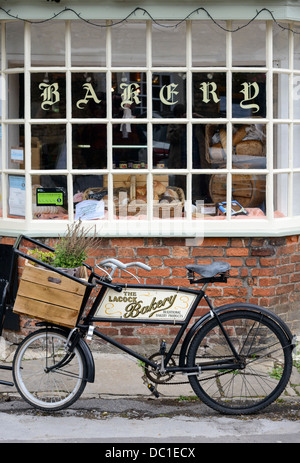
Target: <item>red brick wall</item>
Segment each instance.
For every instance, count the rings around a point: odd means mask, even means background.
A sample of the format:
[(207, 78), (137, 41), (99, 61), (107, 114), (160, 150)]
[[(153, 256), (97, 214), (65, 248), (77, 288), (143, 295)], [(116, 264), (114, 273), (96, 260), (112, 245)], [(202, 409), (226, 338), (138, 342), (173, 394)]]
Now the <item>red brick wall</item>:
[[(123, 238), (101, 239), (101, 249), (96, 251), (90, 250), (88, 259), (88, 263), (92, 266), (101, 259), (109, 257), (114, 257), (125, 262), (139, 260), (146, 263), (152, 267), (152, 271), (148, 272), (139, 269), (137, 273), (143, 283), (164, 285), (185, 286), (190, 285), (186, 277), (185, 265), (194, 263), (201, 264), (208, 264), (215, 260), (225, 260), (231, 263), (230, 277), (227, 284), (219, 284), (211, 285), (206, 293), (213, 298), (215, 307), (230, 302), (248, 302), (261, 305), (271, 309), (284, 319), (295, 334), (300, 334), (300, 255), (299, 236), (276, 238), (206, 238), (200, 246), (189, 246), (184, 238)], [(137, 347), (140, 352), (149, 348), (158, 350), (160, 339), (164, 337), (170, 342), (179, 328), (171, 326), (131, 325), (104, 323), (102, 327), (106, 334), (115, 336), (120, 342)], [(116, 281), (134, 282), (124, 272), (121, 276), (116, 274)], [(22, 324), (22, 333), (27, 332), (31, 325), (31, 321), (23, 319)], [(206, 302), (197, 311), (198, 317), (207, 311)], [(1, 243), (13, 244), (14, 239), (7, 238), (2, 238)], [(47, 238), (46, 243), (53, 247), (55, 240)]]

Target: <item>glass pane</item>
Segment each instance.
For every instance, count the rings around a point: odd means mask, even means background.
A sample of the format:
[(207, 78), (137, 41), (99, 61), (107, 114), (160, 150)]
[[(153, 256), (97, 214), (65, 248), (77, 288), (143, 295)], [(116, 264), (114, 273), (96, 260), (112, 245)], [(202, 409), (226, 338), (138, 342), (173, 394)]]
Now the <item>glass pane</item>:
[(7, 64), (7, 68), (20, 67), (24, 67), (24, 23), (21, 21), (17, 21), (15, 22), (9, 22), (5, 24), (6, 30), (6, 42)]
[(96, 21), (92, 21), (100, 26), (100, 27), (92, 26), (87, 24), (82, 21), (71, 21), (71, 42), (72, 66), (105, 66), (106, 62), (106, 28), (101, 26), (106, 24), (102, 21)]
[(145, 125), (126, 123), (121, 124), (113, 124), (113, 164), (115, 168), (143, 168), (147, 167), (147, 134)]
[(274, 68), (288, 68), (289, 65), (288, 61), (289, 57), (289, 32), (281, 28), (274, 24), (273, 27), (273, 64)]
[(25, 156), (24, 133), (24, 125), (17, 125), (7, 125), (7, 145), (8, 149), (7, 154), (7, 167), (10, 169), (25, 169)]
[(186, 128), (186, 124), (177, 124), (157, 124), (153, 125), (153, 168), (169, 168), (171, 169), (186, 168), (187, 164), (187, 147)]
[[(238, 202), (243, 208), (258, 208), (263, 212), (265, 209), (265, 193), (266, 189), (265, 182), (266, 184), (265, 176), (260, 176), (252, 174), (234, 174), (232, 177), (232, 199)], [(227, 180), (226, 174), (215, 174), (211, 176), (209, 187), (209, 194), (213, 203), (226, 202)]]
[(73, 190), (74, 194), (73, 199), (75, 215), (75, 220), (81, 218), (82, 220), (99, 219), (107, 218), (108, 200), (107, 180), (107, 176), (95, 175), (73, 175)]
[(176, 22), (169, 21), (164, 23), (165, 27), (158, 26), (153, 23), (152, 30), (152, 66), (186, 66), (186, 29), (185, 22), (175, 28)]
[(31, 118), (62, 118), (66, 117), (66, 90), (65, 73), (50, 73), (47, 72), (43, 73), (31, 73)]
[(8, 109), (7, 107), (8, 118), (15, 119), (24, 118), (24, 74), (9, 74), (8, 77), (8, 97), (7, 101)]
[(293, 81), (293, 118), (296, 119), (300, 119), (300, 102), (299, 104), (300, 96), (300, 76), (294, 76)]
[(246, 23), (233, 21), (231, 29), (236, 30), (239, 26), (242, 30), (232, 33), (232, 62), (233, 66), (266, 66), (266, 23), (262, 21), (256, 21), (249, 24)]
[(186, 117), (186, 73), (155, 73), (152, 77), (152, 99), (153, 117), (172, 117), (179, 118)]
[[(226, 66), (226, 32), (214, 24), (210, 21), (193, 21), (192, 26), (192, 66)], [(226, 22), (220, 22), (221, 25), (226, 28)]]
[(299, 173), (295, 173), (293, 176), (293, 209), (292, 213), (294, 216), (299, 215), (300, 215), (300, 203), (299, 199), (300, 195), (300, 175)]
[(232, 168), (255, 169), (266, 169), (266, 126), (263, 124), (254, 124), (240, 125), (236, 124), (233, 126), (232, 137)]
[(280, 174), (274, 176), (274, 217), (279, 218), (288, 216), (288, 196), (289, 174)]
[(200, 125), (194, 125), (193, 128), (193, 168), (222, 168), (226, 167), (226, 156), (227, 144), (226, 125), (208, 124), (204, 126)]
[(280, 119), (289, 117), (289, 78), (288, 74), (274, 74), (273, 97), (273, 110), (274, 118), (280, 118)]
[(263, 73), (233, 73), (232, 78), (232, 116), (236, 118), (239, 117), (266, 117), (266, 75)]
[(130, 22), (130, 21), (111, 28), (112, 52), (112, 66), (146, 66), (146, 22), (138, 23), (140, 22)]
[[(3, 207), (2, 198), (2, 194), (1, 192), (0, 199), (0, 217), (3, 217)], [(0, 175), (0, 190), (2, 193), (2, 175)]]
[(288, 124), (274, 124), (273, 130), (274, 140), (274, 168), (289, 168), (289, 128)]
[(193, 117), (226, 117), (226, 73), (220, 73), (207, 72), (203, 73), (193, 73)]
[(293, 30), (297, 33), (293, 34), (294, 40), (294, 68), (295, 70), (299, 70), (300, 68), (300, 27), (293, 24)]
[[(63, 220), (68, 219), (67, 183), (67, 176), (41, 175), (34, 175), (32, 178), (32, 209), (33, 219), (48, 220)], [(59, 204), (50, 203), (46, 200), (41, 199), (37, 197), (38, 189), (42, 189), (42, 192), (47, 193), (57, 193), (59, 198)]]
[(103, 73), (72, 73), (72, 118), (106, 118), (106, 75)]
[(112, 116), (115, 118), (119, 118), (146, 117), (147, 111), (147, 103), (146, 74), (144, 73), (123, 72), (121, 73), (112, 73)]
[(298, 124), (294, 124), (293, 129), (293, 167), (296, 168), (300, 168), (300, 152), (299, 148), (300, 144), (300, 125)]
[(125, 218), (129, 216), (133, 216), (141, 214), (147, 217), (147, 194), (146, 183), (147, 179), (146, 175), (139, 175), (138, 178), (134, 175), (129, 176), (125, 174), (117, 174), (113, 176), (113, 207), (114, 215), (121, 218)]
[(99, 169), (106, 168), (107, 164), (107, 132), (106, 125), (102, 124), (72, 124), (72, 167), (75, 169)]
[(179, 218), (183, 218), (184, 207), (186, 195), (186, 177), (183, 175), (167, 175), (164, 174), (160, 175), (155, 175), (153, 178), (153, 217), (162, 219)]
[(31, 66), (52, 66), (57, 65), (64, 66), (65, 62), (65, 23), (62, 21), (52, 21), (39, 24), (31, 24)]
[(32, 169), (64, 169), (67, 167), (66, 160), (66, 126), (62, 124), (56, 125), (49, 125), (32, 125), (31, 134), (32, 156), (31, 154)]
[(25, 176), (21, 175), (8, 175), (7, 180), (7, 187), (8, 195), (7, 193), (8, 211), (8, 217), (13, 218), (25, 218), (26, 201), (25, 200)]
[[(193, 218), (201, 218), (209, 216), (217, 216), (218, 209), (216, 205), (213, 201), (210, 194), (210, 184), (212, 184), (212, 194), (214, 197), (217, 193), (216, 181), (211, 179), (214, 176), (201, 174), (200, 175), (196, 174), (192, 176), (192, 208)], [(222, 192), (226, 194), (226, 181), (224, 185), (222, 182)]]

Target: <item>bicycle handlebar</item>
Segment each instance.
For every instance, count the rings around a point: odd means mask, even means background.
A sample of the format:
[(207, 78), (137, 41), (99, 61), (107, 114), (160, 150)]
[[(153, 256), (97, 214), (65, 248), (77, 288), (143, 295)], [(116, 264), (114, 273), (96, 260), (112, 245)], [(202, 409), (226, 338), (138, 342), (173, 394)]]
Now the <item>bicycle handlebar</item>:
[(97, 266), (99, 265), (112, 264), (112, 265), (117, 267), (118, 268), (125, 270), (130, 267), (136, 266), (148, 271), (151, 271), (151, 267), (143, 263), (139, 262), (131, 262), (127, 264), (125, 264), (118, 260), (113, 258), (109, 259), (105, 259), (101, 261), (97, 264)]

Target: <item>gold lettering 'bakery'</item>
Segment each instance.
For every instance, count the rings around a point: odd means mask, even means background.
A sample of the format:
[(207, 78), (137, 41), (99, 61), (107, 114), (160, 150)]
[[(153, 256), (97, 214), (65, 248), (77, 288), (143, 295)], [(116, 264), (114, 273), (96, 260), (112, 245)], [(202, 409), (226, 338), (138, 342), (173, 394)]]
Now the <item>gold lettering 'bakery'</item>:
[(136, 301), (129, 304), (125, 307), (125, 311), (124, 318), (135, 318), (139, 316), (139, 315), (143, 315), (150, 312), (149, 318), (156, 313), (160, 311), (170, 309), (173, 305), (178, 294), (172, 295), (163, 299), (158, 300), (154, 297), (149, 305), (143, 306), (143, 301)]

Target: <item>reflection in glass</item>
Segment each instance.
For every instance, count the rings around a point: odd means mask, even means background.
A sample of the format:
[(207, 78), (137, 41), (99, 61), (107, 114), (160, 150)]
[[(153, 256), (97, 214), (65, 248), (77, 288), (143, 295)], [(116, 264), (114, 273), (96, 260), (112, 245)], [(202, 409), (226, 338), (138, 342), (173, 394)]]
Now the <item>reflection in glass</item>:
[(274, 217), (279, 218), (288, 216), (288, 196), (289, 174), (279, 174), (274, 176)]
[(300, 143), (300, 125), (298, 124), (294, 124), (293, 129), (293, 167), (296, 168), (300, 168), (300, 153), (299, 149)]
[(102, 219), (107, 218), (108, 200), (107, 176), (97, 175), (73, 175), (73, 198), (75, 217), (80, 218), (83, 220), (98, 219)]
[(278, 118), (280, 119), (285, 118), (289, 118), (289, 74), (278, 74), (274, 73), (273, 80), (274, 78), (273, 93), (273, 114), (274, 118)]
[(66, 150), (66, 126), (62, 124), (49, 125), (32, 125), (31, 130), (32, 139), (31, 137), (32, 154), (31, 159), (32, 165), (32, 169), (64, 169), (67, 167)]
[[(186, 27), (185, 23), (176, 26), (176, 22), (168, 21), (165, 23), (168, 27), (167, 28), (159, 27), (154, 24), (152, 26), (152, 66), (186, 66)], [(169, 27), (173, 25), (175, 27)]]
[(300, 214), (300, 203), (299, 199), (300, 195), (300, 173), (294, 173), (293, 178), (293, 202), (292, 207), (293, 205), (292, 215), (297, 216), (299, 216)]
[(232, 66), (266, 66), (266, 42), (265, 38), (266, 34), (266, 23), (262, 21), (258, 21), (250, 23), (232, 21), (232, 29), (235, 30), (240, 26), (241, 30), (236, 32), (231, 35), (232, 39)]
[(115, 118), (127, 118), (127, 119), (139, 117), (146, 117), (147, 113), (147, 98), (146, 77), (146, 73), (133, 72), (112, 73), (112, 116)]
[(64, 66), (65, 62), (65, 26), (64, 22), (58, 21), (53, 21), (49, 22), (45, 22), (41, 24), (31, 24), (31, 66), (44, 66), (48, 65), (53, 66), (57, 65)]
[(7, 68), (20, 67), (24, 66), (24, 21), (16, 21), (14, 22), (7, 22), (5, 25), (6, 44), (6, 48)]
[(118, 26), (112, 27), (111, 30), (112, 58), (112, 65), (115, 66), (146, 66), (146, 22), (135, 22), (126, 21)]
[[(89, 25), (81, 21), (71, 21), (71, 46), (72, 66), (104, 66), (106, 62), (106, 27), (97, 27)], [(105, 25), (105, 22), (93, 20), (92, 22), (100, 25)]]
[(31, 73), (31, 114), (32, 118), (65, 118), (66, 114), (65, 73), (50, 73), (47, 72), (43, 73)]
[[(193, 66), (226, 66), (226, 32), (214, 24), (210, 21), (192, 21), (192, 60)], [(219, 24), (226, 28), (226, 22), (220, 22)]]
[(99, 169), (106, 168), (107, 164), (107, 129), (105, 124), (72, 124), (72, 167), (75, 169)]
[(72, 73), (72, 118), (106, 118), (106, 77), (104, 73)]
[[(50, 175), (33, 175), (32, 178), (32, 209), (33, 219), (46, 220), (61, 220), (68, 219), (68, 210), (67, 187), (67, 177), (59, 175), (60, 176)], [(63, 193), (63, 203), (58, 205), (59, 204), (39, 204), (37, 198), (37, 188), (43, 188), (45, 192), (54, 192), (58, 191)]]
[(289, 166), (289, 128), (288, 124), (274, 124), (273, 130), (274, 144), (273, 142), (274, 152), (274, 169), (286, 168), (290, 167)]
[(186, 124), (153, 124), (153, 168), (169, 168), (171, 169), (186, 168), (187, 162), (187, 133)]

